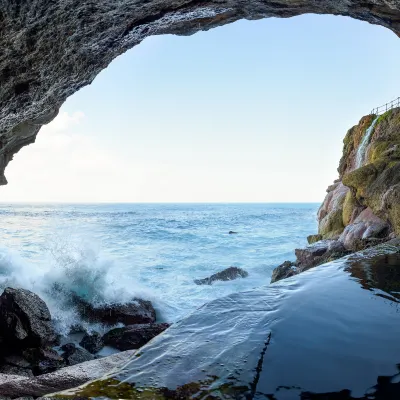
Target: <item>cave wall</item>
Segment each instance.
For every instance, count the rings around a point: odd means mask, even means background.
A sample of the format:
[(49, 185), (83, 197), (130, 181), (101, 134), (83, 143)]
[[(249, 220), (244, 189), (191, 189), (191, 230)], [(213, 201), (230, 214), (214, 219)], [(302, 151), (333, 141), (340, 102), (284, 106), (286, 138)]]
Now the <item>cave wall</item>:
[(16, 0), (0, 0), (0, 184), (6, 184), (4, 169), (17, 151), (26, 145), (34, 142), (41, 126), (52, 120), (65, 100), (82, 87), (91, 83), (98, 73), (116, 57), (139, 43), (148, 36), (163, 34), (189, 35), (201, 30), (205, 30), (241, 19), (258, 19), (270, 17), (290, 17), (307, 13), (343, 15), (381, 25), (400, 35), (400, 3), (395, 0), (245, 0), (216, 0), (212, 1), (192, 0), (149, 0), (145, 1), (131, 0), (34, 0), (27, 2)]

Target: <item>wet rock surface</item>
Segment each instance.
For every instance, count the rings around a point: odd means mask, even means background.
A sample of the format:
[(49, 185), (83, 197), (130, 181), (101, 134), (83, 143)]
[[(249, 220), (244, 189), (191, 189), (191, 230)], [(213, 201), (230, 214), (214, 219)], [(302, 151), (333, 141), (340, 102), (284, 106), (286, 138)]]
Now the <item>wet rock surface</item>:
[(82, 348), (77, 347), (74, 343), (70, 343), (61, 347), (61, 348), (63, 352), (62, 356), (64, 359), (67, 365), (71, 366), (88, 361), (92, 360), (94, 359), (93, 355), (86, 350)]
[(40, 127), (52, 120), (65, 100), (79, 89), (91, 83), (98, 73), (105, 68), (114, 58), (136, 45), (149, 36), (163, 34), (189, 35), (201, 30), (206, 30), (242, 19), (259, 19), (269, 17), (290, 17), (307, 13), (343, 15), (381, 25), (400, 35), (399, 4), (395, 1), (367, 0), (327, 0), (323, 1), (303, 0), (246, 1), (230, 0), (200, 2), (184, 0), (139, 2), (135, 0), (126, 0), (111, 2), (107, 0), (89, 1), (66, 0), (62, 1), (38, 0), (33, 3), (7, 0), (0, 0), (0, 82), (0, 184), (6, 184), (4, 170), (14, 155), (24, 146), (34, 142)]
[(97, 332), (93, 332), (89, 334), (87, 332), (79, 344), (82, 348), (86, 349), (90, 353), (94, 354), (100, 351), (104, 346), (104, 342), (101, 335)]
[(286, 261), (284, 263), (274, 269), (272, 275), (271, 279), (271, 283), (277, 282), (278, 281), (295, 275), (299, 273), (299, 270), (296, 262)]
[(198, 285), (210, 285), (217, 281), (228, 281), (240, 278), (245, 278), (248, 276), (248, 272), (240, 268), (236, 267), (229, 267), (229, 268), (203, 279), (197, 279), (193, 281)]
[(168, 328), (170, 325), (166, 323), (155, 323), (153, 324), (149, 324), (135, 325), (122, 328), (117, 328), (113, 329), (103, 336), (103, 342), (107, 345), (122, 351), (129, 350), (138, 349)]
[(150, 301), (139, 299), (134, 299), (130, 302), (125, 304), (112, 304), (95, 307), (78, 296), (74, 296), (73, 302), (82, 318), (82, 319), (92, 323), (101, 323), (107, 325), (115, 325), (119, 323), (126, 325), (153, 323), (156, 319), (156, 312)]
[(88, 397), (125, 398), (215, 398), (256, 399), (266, 398), (285, 399), (396, 399), (399, 394), (400, 330), (399, 274), (400, 256), (399, 241), (381, 245), (327, 264), (273, 285), (242, 293), (237, 293), (211, 302), (174, 325), (147, 345), (127, 365), (105, 379), (62, 393), (66, 398)]
[(4, 340), (12, 345), (16, 345), (20, 348), (29, 347), (39, 347), (55, 343), (56, 339), (56, 335), (51, 322), (51, 316), (47, 305), (35, 294), (27, 290), (6, 288), (0, 298), (0, 332)]

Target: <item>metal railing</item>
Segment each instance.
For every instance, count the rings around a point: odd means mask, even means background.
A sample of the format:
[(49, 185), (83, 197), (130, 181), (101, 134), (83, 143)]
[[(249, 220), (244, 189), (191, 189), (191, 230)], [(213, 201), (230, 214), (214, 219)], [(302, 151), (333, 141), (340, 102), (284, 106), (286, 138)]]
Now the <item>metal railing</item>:
[(398, 98), (394, 100), (379, 107), (373, 109), (370, 114), (374, 115), (378, 115), (383, 114), (388, 111), (394, 108), (399, 107), (400, 107), (400, 97), (398, 97)]

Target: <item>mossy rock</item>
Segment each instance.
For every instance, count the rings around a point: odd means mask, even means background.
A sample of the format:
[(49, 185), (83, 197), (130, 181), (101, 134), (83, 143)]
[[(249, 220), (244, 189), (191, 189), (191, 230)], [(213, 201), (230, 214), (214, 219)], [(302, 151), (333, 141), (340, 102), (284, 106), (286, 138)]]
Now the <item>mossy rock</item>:
[(356, 209), (360, 207), (360, 206), (355, 197), (351, 191), (349, 191), (346, 195), (343, 205), (343, 210), (342, 214), (343, 220), (343, 224), (345, 227), (350, 224), (353, 214)]
[(340, 208), (330, 213), (324, 218), (320, 221), (319, 226), (319, 235), (324, 239), (332, 239), (338, 237), (342, 233), (344, 229), (342, 212), (342, 208)]
[(387, 166), (387, 163), (383, 161), (379, 161), (379, 162), (368, 164), (362, 167), (348, 173), (344, 176), (342, 181), (344, 185), (350, 187), (355, 191), (357, 201), (362, 201), (365, 196), (366, 196), (366, 192), (371, 185), (376, 179), (380, 173), (384, 171)]
[(395, 141), (378, 141), (371, 144), (368, 154), (368, 162), (373, 163), (380, 161), (400, 160), (400, 143), (396, 143)]
[(313, 234), (315, 235), (309, 235), (307, 238), (308, 243), (311, 244), (315, 243), (323, 239), (322, 235), (318, 234)]

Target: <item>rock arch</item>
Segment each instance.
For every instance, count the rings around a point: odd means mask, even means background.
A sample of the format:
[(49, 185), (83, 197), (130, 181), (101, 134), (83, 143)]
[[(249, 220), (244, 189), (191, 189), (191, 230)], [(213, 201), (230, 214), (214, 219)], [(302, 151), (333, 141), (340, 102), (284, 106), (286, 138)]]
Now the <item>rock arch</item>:
[(307, 13), (340, 15), (347, 16), (384, 26), (400, 36), (400, 3), (396, 0), (177, 0), (120, 0), (116, 1), (102, 0), (38, 0), (27, 2), (16, 0), (0, 0), (0, 184), (6, 184), (4, 169), (15, 153), (28, 144), (33, 143), (42, 125), (51, 121), (57, 114), (59, 108), (67, 98), (82, 87), (91, 83), (98, 73), (116, 57), (139, 43), (148, 36), (164, 34), (190, 35), (200, 30), (206, 30), (242, 19), (258, 19), (270, 17), (290, 17)]

